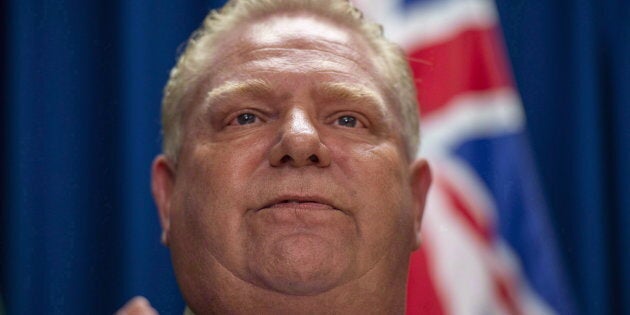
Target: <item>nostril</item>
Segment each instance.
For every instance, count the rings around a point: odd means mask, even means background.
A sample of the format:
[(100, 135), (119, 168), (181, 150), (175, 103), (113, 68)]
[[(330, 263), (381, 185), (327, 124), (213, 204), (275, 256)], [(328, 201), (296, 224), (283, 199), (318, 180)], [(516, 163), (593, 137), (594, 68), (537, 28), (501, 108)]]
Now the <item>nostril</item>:
[(287, 155), (284, 155), (281, 160), (281, 163), (287, 163), (291, 161), (293, 159), (289, 156)]
[(319, 163), (319, 158), (315, 155), (314, 154), (310, 156), (309, 159), (311, 162), (315, 163)]

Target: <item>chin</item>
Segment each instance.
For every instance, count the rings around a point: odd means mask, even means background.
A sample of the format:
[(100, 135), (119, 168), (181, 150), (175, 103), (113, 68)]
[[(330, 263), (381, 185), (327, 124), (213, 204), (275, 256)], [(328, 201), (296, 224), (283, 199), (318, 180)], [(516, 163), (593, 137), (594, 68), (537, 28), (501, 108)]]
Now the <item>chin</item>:
[(299, 235), (285, 238), (275, 243), (262, 253), (251, 266), (251, 270), (256, 282), (268, 289), (290, 295), (311, 296), (326, 292), (342, 284), (351, 278), (353, 256), (349, 250), (340, 250), (337, 244), (331, 244), (313, 235)]
[(336, 279), (314, 278), (305, 280), (294, 277), (291, 275), (272, 275), (263, 281), (266, 288), (279, 293), (287, 295), (300, 296), (315, 296), (329, 291), (334, 288), (339, 286), (340, 281), (336, 281)]

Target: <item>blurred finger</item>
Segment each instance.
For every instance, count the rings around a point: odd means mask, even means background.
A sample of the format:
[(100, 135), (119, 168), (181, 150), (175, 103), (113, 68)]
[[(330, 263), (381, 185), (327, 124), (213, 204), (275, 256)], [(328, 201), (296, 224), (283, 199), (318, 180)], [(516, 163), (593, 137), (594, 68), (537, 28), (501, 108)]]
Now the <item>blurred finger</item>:
[(139, 296), (135, 297), (125, 304), (115, 315), (158, 315), (158, 312), (152, 307), (147, 299), (143, 297)]

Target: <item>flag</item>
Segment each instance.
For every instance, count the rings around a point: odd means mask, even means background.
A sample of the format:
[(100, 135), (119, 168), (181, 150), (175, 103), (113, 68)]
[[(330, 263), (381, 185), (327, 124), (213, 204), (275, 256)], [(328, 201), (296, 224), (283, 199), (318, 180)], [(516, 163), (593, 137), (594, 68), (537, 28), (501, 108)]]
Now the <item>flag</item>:
[(386, 36), (404, 48), (415, 77), (421, 111), (421, 155), (429, 160), (434, 176), (434, 182), (429, 194), (422, 229), (423, 242), (420, 249), (412, 255), (408, 285), (407, 314), (481, 315), (486, 314), (576, 314), (569, 296), (552, 230), (547, 219), (547, 209), (536, 179), (536, 172), (526, 137), (524, 112), (512, 78), (501, 36), (495, 4), (487, 0), (440, 0), (408, 1), (355, 0), (355, 4), (370, 18), (384, 25)]

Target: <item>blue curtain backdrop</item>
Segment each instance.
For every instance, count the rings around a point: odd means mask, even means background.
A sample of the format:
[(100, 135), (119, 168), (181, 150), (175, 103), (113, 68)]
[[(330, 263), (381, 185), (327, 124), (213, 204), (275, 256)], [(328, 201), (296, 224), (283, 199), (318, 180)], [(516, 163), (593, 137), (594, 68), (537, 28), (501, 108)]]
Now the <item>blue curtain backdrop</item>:
[[(159, 244), (160, 229), (149, 189), (149, 165), (159, 150), (159, 108), (162, 88), (176, 55), (176, 49), (199, 23), (208, 10), (224, 1), (186, 1), (142, 0), (132, 1), (8, 0), (0, 3), (2, 92), (2, 205), (0, 233), (2, 257), (0, 291), (7, 314), (110, 314), (133, 295), (146, 295), (163, 314), (180, 314), (184, 306), (175, 284), (166, 249)], [(516, 79), (524, 102), (530, 135), (545, 192), (574, 293), (583, 314), (630, 314), (630, 105), (630, 7), (627, 1), (564, 0), (540, 2), (521, 0), (499, 0), (498, 7)]]

